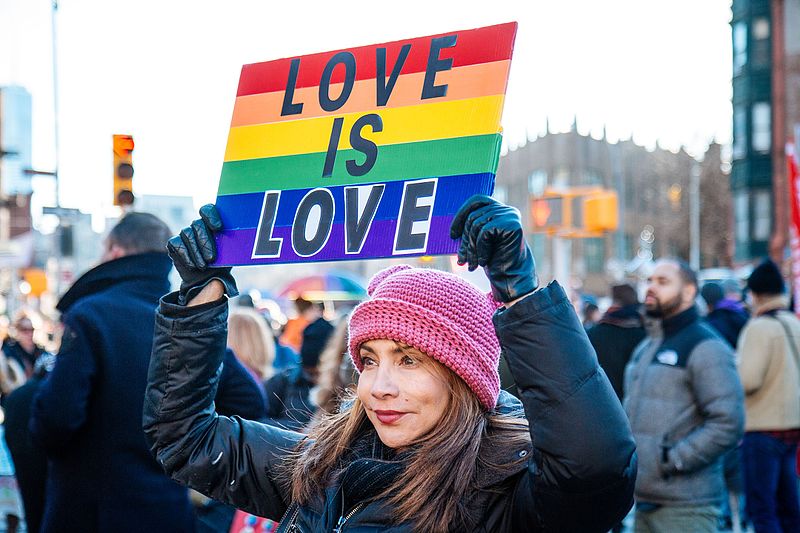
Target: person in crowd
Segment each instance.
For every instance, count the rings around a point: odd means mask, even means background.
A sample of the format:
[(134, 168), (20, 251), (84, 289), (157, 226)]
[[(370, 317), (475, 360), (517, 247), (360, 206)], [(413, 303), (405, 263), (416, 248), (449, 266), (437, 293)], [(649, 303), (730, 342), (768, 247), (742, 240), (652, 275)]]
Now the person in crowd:
[(263, 379), (267, 379), (276, 373), (292, 368), (298, 367), (300, 363), (299, 355), (295, 350), (288, 346), (281, 344), (276, 335), (277, 330), (274, 326), (278, 322), (273, 320), (269, 310), (255, 308), (252, 298), (248, 295), (241, 295), (235, 299), (236, 303), (232, 308), (249, 308), (257, 314), (265, 324), (266, 330), (269, 340), (265, 341), (267, 346), (272, 345), (273, 347), (272, 367), (264, 373)]
[(339, 405), (347, 390), (355, 384), (357, 373), (355, 367), (347, 354), (348, 316), (343, 316), (339, 321), (334, 330), (320, 356), (318, 385), (316, 389), (316, 403), (319, 407), (320, 413), (336, 413), (339, 409)]
[(737, 306), (745, 313), (750, 314), (744, 301), (744, 292), (740, 283), (737, 279), (732, 279), (724, 279), (721, 283), (724, 293), (725, 298)]
[(754, 269), (747, 282), (754, 306), (752, 319), (747, 323), (740, 335), (737, 351), (739, 373), (745, 390), (746, 431), (742, 447), (747, 509), (756, 532), (800, 532), (800, 512), (795, 458), (800, 437), (800, 321), (787, 307), (784, 281), (776, 264), (767, 259)]
[(588, 336), (597, 354), (599, 363), (608, 377), (620, 401), (623, 399), (623, 388), (625, 368), (635, 348), (644, 338), (646, 334), (636, 290), (628, 283), (611, 286), (611, 292), (612, 304), (595, 326), (588, 331)]
[(300, 359), (298, 354), (291, 347), (283, 345), (273, 334), (275, 349), (275, 356), (273, 360), (273, 375), (290, 369), (294, 369), (300, 366)]
[[(101, 263), (80, 277), (57, 304), (65, 328), (54, 368), (41, 383), (33, 401), (30, 428), (34, 440), (46, 450), (49, 460), (45, 508), (41, 532), (89, 532), (194, 531), (195, 518), (186, 490), (167, 477), (146, 446), (141, 423), (148, 364), (153, 345), (155, 310), (159, 297), (170, 288), (169, 275), (172, 266), (164, 245), (170, 234), (168, 227), (154, 215), (134, 212), (126, 215), (111, 229), (105, 240)], [(232, 354), (227, 353), (216, 401), (219, 409), (249, 401), (253, 413), (263, 413), (263, 400), (256, 395), (241, 393), (241, 383), (251, 382), (251, 390), (259, 391), (257, 386)]]
[[(295, 365), (287, 368), (275, 374), (263, 383), (266, 397), (266, 410), (267, 422), (285, 429), (299, 430), (308, 424), (318, 409), (311, 392), (315, 388), (318, 371), (316, 366)], [(304, 363), (309, 364), (315, 363), (307, 359)]]
[(317, 386), (319, 373), (318, 365), (320, 356), (333, 330), (333, 326), (323, 317), (321, 304), (312, 304), (304, 310), (303, 317), (309, 322), (303, 331), (300, 353), (300, 366), (290, 367), (275, 375), (264, 383), (267, 401), (267, 416), (269, 422), (287, 429), (299, 430), (308, 424), (318, 409), (311, 392)]
[[(356, 307), (350, 318), (348, 351), (360, 373), (356, 396), (338, 413), (324, 418), (307, 435), (215, 414), (212, 398), (217, 367), (225, 349), (227, 298), (237, 292), (230, 268), (210, 267), (216, 255), (212, 235), (223, 227), (213, 205), (201, 208), (201, 220), (193, 223), (193, 240), (171, 239), (168, 248), (183, 281), (182, 290), (164, 297), (160, 302), (143, 425), (153, 453), (173, 478), (257, 515), (282, 520), (281, 531), (340, 531), (346, 529), (441, 532), (448, 531), (606, 531), (630, 510), (636, 467), (635, 446), (625, 415), (595, 357), (578, 318), (558, 282), (537, 290), (533, 256), (525, 243), (518, 211), (484, 195), (470, 198), (455, 216), (450, 236), (461, 239), (459, 261), (473, 269), (483, 266), (492, 285), (492, 295), (485, 295), (461, 277), (436, 270), (394, 266), (375, 275), (368, 286), (372, 298)], [(497, 365), (501, 347), (505, 350), (522, 396), (522, 403), (500, 392)]]
[(732, 348), (736, 348), (739, 335), (748, 319), (748, 314), (740, 303), (726, 297), (722, 285), (715, 282), (706, 282), (701, 289), (701, 295), (707, 306), (707, 313), (705, 319), (711, 327), (719, 333), (728, 343)]
[(21, 386), (9, 394), (4, 403), (4, 435), (14, 465), (16, 478), (23, 504), (26, 529), (27, 533), (36, 533), (40, 531), (45, 504), (47, 472), (47, 456), (42, 446), (33, 441), (29, 428), (29, 424), (32, 402), (42, 380), (55, 364), (54, 355), (44, 351), (35, 362), (33, 375)]
[(249, 294), (241, 294), (233, 300), (233, 307), (240, 307), (244, 308), (255, 309), (255, 303), (253, 297)]
[(46, 351), (34, 341), (35, 330), (33, 322), (28, 314), (22, 312), (14, 322), (12, 328), (13, 336), (8, 337), (3, 343), (2, 350), (7, 357), (16, 361), (23, 370), (26, 379), (33, 375), (36, 362), (39, 357)]
[(6, 397), (13, 391), (25, 383), (26, 379), (25, 371), (15, 358), (7, 356), (5, 350), (0, 350), (0, 403), (4, 403)]
[[(728, 296), (722, 284), (714, 282), (706, 282), (701, 289), (701, 295), (707, 306), (706, 321), (734, 350), (740, 333), (748, 319), (748, 315), (741, 303)], [(741, 465), (741, 450), (739, 446), (726, 453), (723, 460), (723, 467), (726, 489), (729, 496), (722, 501), (722, 511), (721, 524), (723, 528), (731, 529), (735, 520), (741, 524), (746, 522), (744, 499), (744, 483)]]
[(289, 319), (284, 326), (283, 331), (280, 337), (280, 343), (293, 349), (296, 353), (300, 353), (303, 337), (303, 332), (307, 326), (311, 321), (310, 315), (316, 315), (313, 303), (301, 297), (297, 297), (294, 301), (296, 316)]
[(305, 316), (309, 321), (302, 334), (302, 341), (299, 354), (302, 366), (309, 379), (312, 383), (316, 384), (318, 376), (318, 365), (320, 356), (328, 341), (334, 329), (333, 325), (323, 316), (323, 307), (322, 303), (315, 303), (305, 312)]
[(583, 325), (585, 330), (588, 331), (597, 323), (602, 315), (598, 306), (595, 302), (590, 300), (585, 302), (583, 308), (582, 312), (583, 316)]
[(742, 388), (736, 370), (732, 351), (728, 344), (702, 321), (694, 301), (698, 291), (696, 273), (681, 260), (665, 259), (657, 262), (649, 278), (644, 306), (647, 315), (655, 319), (655, 330), (636, 349), (626, 370), (624, 403), (637, 444), (639, 468), (636, 486), (635, 531), (656, 533), (682, 531), (716, 533), (723, 488), (722, 457), (727, 451), (734, 448), (743, 434), (744, 421)]
[(260, 383), (270, 378), (274, 374), (273, 365), (275, 354), (275, 343), (273, 335), (268, 331), (266, 321), (255, 309), (246, 307), (233, 307), (229, 316), (228, 337), (228, 344), (236, 356)]
[(50, 460), (47, 488), (47, 501), (42, 526), (43, 532), (167, 529), (174, 531), (192, 531), (193, 518), (186, 491), (163, 476), (158, 464), (148, 454), (136, 421), (140, 417), (147, 372), (147, 361), (151, 350), (154, 313), (153, 305), (159, 293), (169, 288), (170, 260), (164, 252), (163, 240), (169, 233), (167, 226), (155, 216), (143, 213), (130, 213), (121, 219), (105, 239), (101, 263), (78, 279), (57, 304), (66, 328), (54, 369), (41, 384), (34, 400), (31, 424), (32, 437), (46, 450)]

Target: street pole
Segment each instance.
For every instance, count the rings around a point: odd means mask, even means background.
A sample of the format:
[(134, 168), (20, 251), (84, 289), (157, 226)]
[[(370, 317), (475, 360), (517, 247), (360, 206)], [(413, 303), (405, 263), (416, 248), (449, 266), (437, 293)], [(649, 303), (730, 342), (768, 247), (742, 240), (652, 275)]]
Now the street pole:
[[(60, 148), (59, 135), (59, 90), (58, 75), (57, 32), (57, 22), (58, 0), (52, 0), (51, 21), (52, 43), (53, 98), (54, 108), (54, 167), (53, 174), (55, 190), (55, 206), (57, 210), (61, 207), (60, 202), (59, 157)], [(53, 256), (55, 263), (56, 277), (54, 286), (56, 296), (60, 296), (61, 290), (61, 269), (62, 265), (61, 248), (61, 233), (63, 230), (61, 217), (59, 216), (59, 221), (56, 233), (56, 240), (53, 252)]]
[(611, 155), (612, 172), (619, 199), (619, 210), (618, 227), (615, 234), (616, 240), (616, 256), (622, 265), (630, 259), (626, 256), (625, 241), (625, 233), (626, 203), (627, 194), (621, 163), (621, 145), (618, 141), (615, 145), (607, 144)]
[(51, 24), (52, 38), (52, 60), (53, 82), (54, 124), (54, 169), (53, 174), (55, 186), (55, 207), (60, 207), (59, 178), (59, 97), (57, 50), (57, 20), (58, 0), (52, 0)]
[(554, 278), (568, 291), (571, 286), (570, 276), (571, 248), (571, 239), (554, 235), (553, 240), (553, 260), (554, 266), (553, 268)]
[(700, 269), (700, 197), (699, 192), (700, 164), (696, 161), (694, 161), (691, 168), (690, 175), (690, 193), (689, 198), (690, 206), (690, 266), (696, 272)]

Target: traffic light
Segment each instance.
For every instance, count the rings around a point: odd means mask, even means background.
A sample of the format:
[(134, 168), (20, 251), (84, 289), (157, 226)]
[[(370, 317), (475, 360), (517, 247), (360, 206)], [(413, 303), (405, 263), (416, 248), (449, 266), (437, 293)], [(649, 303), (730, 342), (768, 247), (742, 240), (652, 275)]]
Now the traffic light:
[(133, 137), (130, 135), (118, 135), (113, 135), (114, 177), (113, 205), (122, 206), (132, 205), (134, 200), (132, 189), (132, 178), (134, 173), (134, 169), (132, 165), (132, 155), (134, 147)]
[(531, 201), (531, 223), (533, 232), (542, 231), (548, 231), (560, 228), (564, 222), (563, 219), (563, 204), (564, 198), (560, 196), (542, 197), (536, 198)]
[(615, 231), (618, 226), (618, 202), (617, 193), (613, 191), (604, 191), (598, 193), (592, 194), (586, 197), (583, 202), (583, 226), (586, 231), (591, 232)]

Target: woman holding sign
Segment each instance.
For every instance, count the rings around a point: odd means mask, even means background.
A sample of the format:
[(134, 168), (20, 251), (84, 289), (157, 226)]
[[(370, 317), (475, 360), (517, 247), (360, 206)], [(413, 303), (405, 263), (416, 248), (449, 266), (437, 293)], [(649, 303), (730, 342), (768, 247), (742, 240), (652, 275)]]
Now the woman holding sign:
[[(450, 235), (461, 240), (458, 260), (473, 269), (483, 265), (492, 285), (489, 296), (457, 276), (434, 270), (396, 266), (378, 273), (368, 286), (371, 299), (356, 307), (350, 319), (349, 353), (360, 373), (356, 396), (337, 413), (324, 418), (305, 435), (214, 413), (213, 396), (225, 347), (227, 298), (238, 292), (229, 268), (209, 267), (215, 256), (213, 233), (223, 228), (213, 205), (201, 209), (202, 218), (169, 242), (169, 251), (183, 280), (180, 291), (163, 297), (159, 310), (144, 413), (145, 430), (155, 456), (175, 480), (260, 516), (281, 520), (280, 531), (581, 531), (607, 531), (630, 510), (636, 469), (635, 446), (624, 413), (562, 288), (556, 283), (537, 289), (533, 258), (524, 240), (518, 212), (483, 195), (470, 198), (454, 219)], [(499, 390), (497, 367), (502, 348), (521, 394), (522, 402)]]

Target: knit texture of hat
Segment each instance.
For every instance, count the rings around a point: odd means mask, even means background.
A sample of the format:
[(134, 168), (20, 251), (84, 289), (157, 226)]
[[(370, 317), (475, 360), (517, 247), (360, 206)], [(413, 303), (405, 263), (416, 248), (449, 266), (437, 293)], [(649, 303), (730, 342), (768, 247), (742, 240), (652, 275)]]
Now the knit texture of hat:
[(351, 316), (349, 326), (349, 352), (359, 372), (364, 369), (358, 348), (365, 342), (376, 339), (387, 339), (407, 344), (429, 355), (455, 372), (475, 394), (485, 409), (491, 410), (495, 407), (499, 392), (498, 368), (500, 348), (492, 322), (492, 315), (498, 306), (489, 295), (480, 292), (474, 285), (450, 273), (429, 269), (418, 269), (403, 264), (378, 272), (370, 281), (368, 292), (371, 298), (357, 306)]
[(783, 278), (777, 265), (771, 259), (766, 259), (753, 270), (747, 282), (748, 289), (757, 294), (770, 294), (774, 295), (783, 293), (785, 289)]

